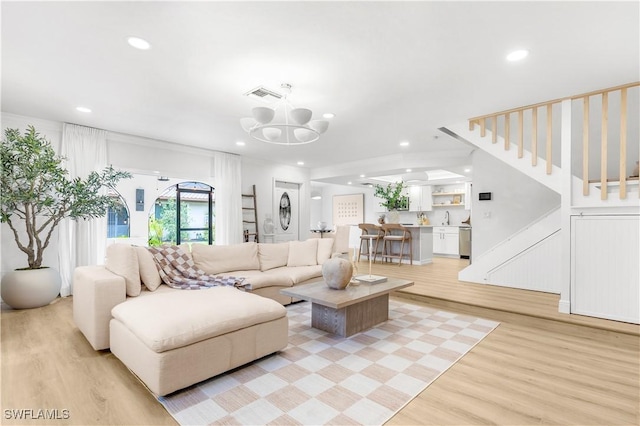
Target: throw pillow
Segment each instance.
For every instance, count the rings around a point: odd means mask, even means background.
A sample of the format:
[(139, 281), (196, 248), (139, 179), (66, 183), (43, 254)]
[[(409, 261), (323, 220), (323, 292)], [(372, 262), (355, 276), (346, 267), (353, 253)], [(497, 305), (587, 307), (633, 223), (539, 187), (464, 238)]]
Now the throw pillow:
[(321, 239), (314, 238), (304, 241), (290, 241), (289, 254), (287, 264), (287, 266), (309, 266), (317, 264), (317, 257), (318, 241)]
[(123, 244), (115, 243), (108, 246), (106, 250), (106, 258), (105, 265), (106, 269), (124, 278), (126, 283), (126, 292), (127, 296), (138, 296), (141, 291), (141, 285), (138, 261), (136, 250), (129, 244)]
[(137, 254), (141, 281), (150, 291), (154, 291), (161, 285), (162, 281), (158, 272), (157, 267), (152, 255), (146, 247), (136, 246), (135, 250)]
[(321, 265), (330, 258), (333, 250), (334, 240), (333, 238), (329, 238), (325, 237), (318, 240), (317, 259), (317, 264)]

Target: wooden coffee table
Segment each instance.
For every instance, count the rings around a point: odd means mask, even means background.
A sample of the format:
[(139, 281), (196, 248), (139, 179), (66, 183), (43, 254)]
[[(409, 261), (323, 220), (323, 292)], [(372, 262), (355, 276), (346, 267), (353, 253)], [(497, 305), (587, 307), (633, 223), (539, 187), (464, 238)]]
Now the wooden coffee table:
[(280, 290), (280, 294), (312, 302), (312, 310), (311, 325), (315, 328), (342, 336), (347, 337), (388, 320), (389, 304), (389, 294), (394, 291), (414, 285), (412, 281), (394, 278), (389, 278), (386, 282), (374, 284), (361, 283), (355, 286), (350, 284), (345, 290), (336, 290), (329, 288), (323, 280), (305, 285)]

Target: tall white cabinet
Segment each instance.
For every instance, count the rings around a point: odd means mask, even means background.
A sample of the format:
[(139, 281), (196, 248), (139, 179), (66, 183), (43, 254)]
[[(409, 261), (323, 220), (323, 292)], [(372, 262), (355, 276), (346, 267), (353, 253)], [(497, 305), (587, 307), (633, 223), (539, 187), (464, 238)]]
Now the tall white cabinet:
[(571, 225), (572, 229), (571, 266), (571, 312), (591, 316), (640, 324), (640, 271), (638, 266), (640, 257), (640, 217), (636, 215), (607, 215), (605, 216), (573, 216)]

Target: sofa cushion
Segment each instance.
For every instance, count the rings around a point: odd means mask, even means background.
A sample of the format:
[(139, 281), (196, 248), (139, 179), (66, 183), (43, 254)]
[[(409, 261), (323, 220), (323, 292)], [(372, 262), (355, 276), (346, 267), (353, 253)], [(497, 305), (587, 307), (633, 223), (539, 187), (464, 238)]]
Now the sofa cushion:
[(333, 251), (334, 242), (334, 238), (323, 238), (318, 240), (317, 259), (317, 265), (321, 265), (330, 258)]
[(208, 274), (213, 275), (231, 271), (244, 270), (260, 270), (260, 264), (258, 254), (258, 244), (254, 242), (231, 245), (213, 246), (199, 244), (192, 244), (191, 249), (192, 258), (196, 266)]
[(337, 225), (336, 228), (334, 238), (335, 240), (333, 249), (333, 253), (349, 253), (349, 238), (350, 234), (351, 226), (343, 225)]
[(152, 255), (146, 247), (138, 246), (133, 246), (137, 254), (140, 277), (142, 282), (149, 291), (154, 291), (159, 287), (162, 282)]
[(298, 266), (306, 266), (317, 265), (317, 252), (319, 239), (312, 238), (305, 241), (290, 241), (289, 253), (288, 257), (287, 266), (291, 267)]
[(322, 265), (313, 265), (311, 266), (287, 267), (277, 268), (267, 271), (263, 272), (263, 274), (268, 275), (286, 275), (292, 280), (294, 285), (313, 278), (322, 278)]
[(294, 285), (293, 277), (287, 271), (291, 268), (283, 267), (279, 267), (280, 272), (272, 273), (269, 272), (276, 270), (274, 269), (265, 272), (253, 270), (243, 271), (235, 271), (229, 272), (230, 276), (245, 278), (243, 284), (249, 284), (248, 289), (253, 290), (260, 288), (273, 286), (278, 287), (290, 287)]
[(192, 261), (193, 259), (191, 251), (191, 244), (189, 243), (181, 243), (179, 246), (185, 254), (187, 254)]
[(141, 291), (141, 284), (138, 260), (136, 251), (132, 245), (128, 244), (123, 244), (115, 243), (107, 246), (106, 253), (105, 267), (110, 271), (124, 278), (126, 285), (126, 292), (127, 296), (138, 296)]
[(255, 325), (272, 321), (286, 316), (287, 310), (278, 302), (229, 287), (216, 287), (204, 290), (183, 290), (157, 293), (150, 297), (130, 299), (112, 308), (112, 316), (126, 327), (151, 350), (159, 353), (188, 345)]
[(258, 244), (258, 253), (260, 265), (260, 270), (263, 271), (287, 265), (289, 253), (289, 242), (285, 242), (281, 243), (277, 243), (273, 244), (261, 243)]

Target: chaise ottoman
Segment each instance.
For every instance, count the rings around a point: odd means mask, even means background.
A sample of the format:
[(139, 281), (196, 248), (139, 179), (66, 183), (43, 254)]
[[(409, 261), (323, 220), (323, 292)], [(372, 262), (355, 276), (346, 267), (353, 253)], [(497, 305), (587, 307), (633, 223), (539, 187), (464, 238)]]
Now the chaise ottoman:
[(162, 396), (204, 380), (285, 348), (288, 343), (288, 323), (286, 310), (279, 302), (229, 287), (216, 287), (202, 290), (173, 290), (156, 292), (151, 296), (142, 296), (128, 299), (113, 308), (110, 324), (110, 338), (111, 352), (139, 377), (154, 394)]

